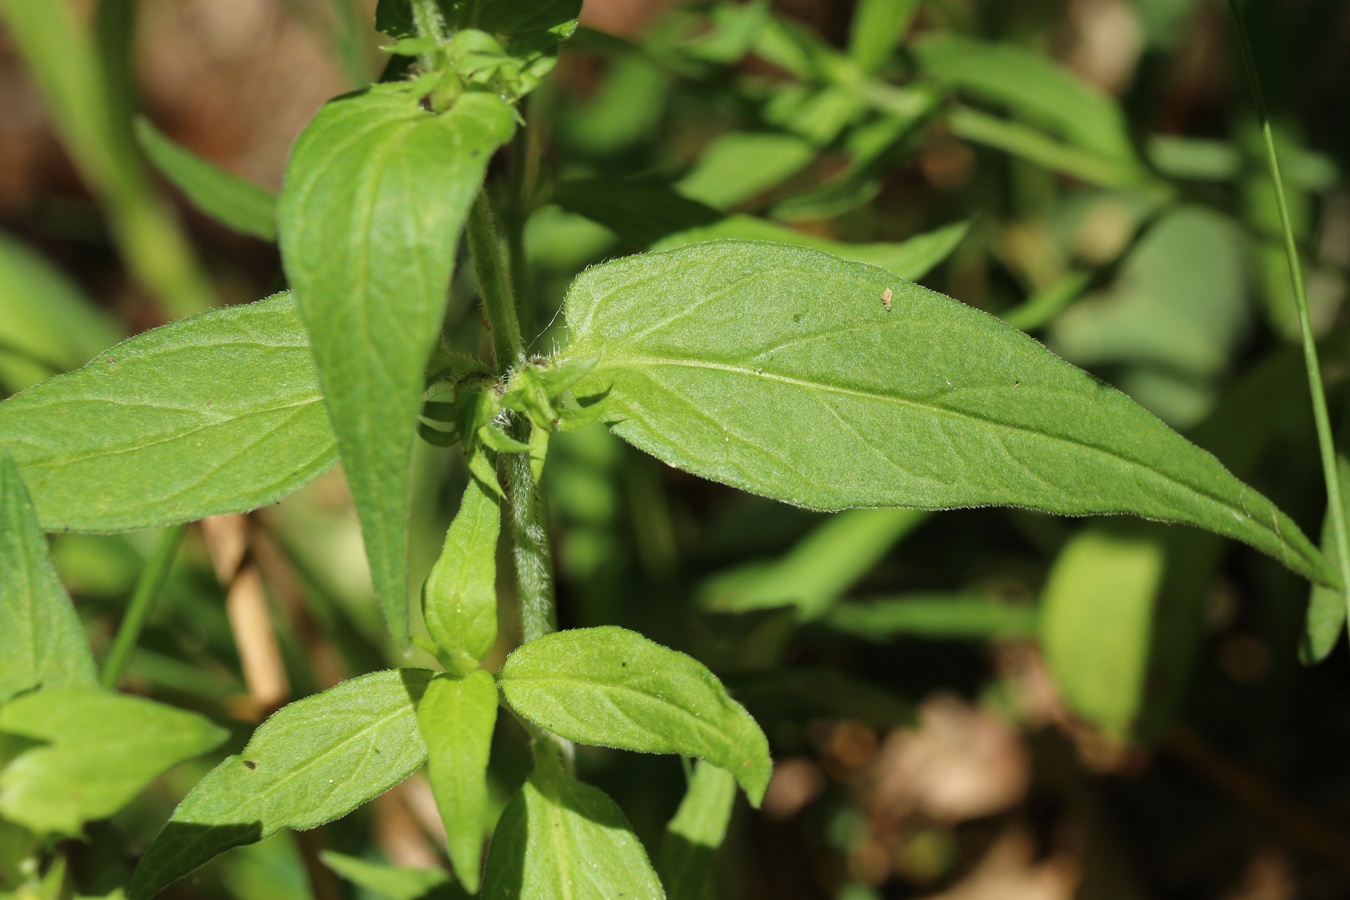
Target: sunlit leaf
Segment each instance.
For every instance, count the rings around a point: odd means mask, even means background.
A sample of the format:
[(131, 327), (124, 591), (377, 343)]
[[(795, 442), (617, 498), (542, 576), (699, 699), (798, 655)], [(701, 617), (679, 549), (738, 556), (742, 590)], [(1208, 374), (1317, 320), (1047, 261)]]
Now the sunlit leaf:
[(811, 250), (750, 242), (719, 242), (621, 260), (587, 270), (572, 285), (566, 307), (573, 356), (601, 356), (601, 363), (575, 388), (579, 395), (610, 390), (609, 417), (617, 434), (671, 464), (727, 484), (806, 507), (894, 506), (935, 509), (987, 505), (1026, 506), (1060, 514), (1125, 513), (1200, 526), (1247, 542), (1314, 580), (1335, 582), (1320, 554), (1287, 516), (1228, 472), (1214, 457), (1190, 444), (1128, 398), (1047, 352), (1040, 344), (992, 317), (870, 266), (847, 262)]
[(277, 500), (326, 470), (335, 460), (334, 438), (321, 397), (306, 336), (290, 296), (281, 294), (259, 302), (205, 313), (140, 335), (110, 349), (82, 369), (51, 379), (0, 404), (0, 450), (10, 453), (19, 466), (45, 530), (114, 531), (192, 521), (209, 515), (249, 510)]
[(445, 113), (425, 112), (411, 84), (383, 85), (327, 103), (299, 138), (289, 162), (279, 213), (283, 262), (308, 330), (323, 392), (362, 526), (373, 581), (396, 642), (407, 644), (407, 537), (411, 456), (422, 400), (425, 364), (439, 333), (461, 228), (495, 149), (512, 135), (513, 109), (493, 94), (466, 93)]

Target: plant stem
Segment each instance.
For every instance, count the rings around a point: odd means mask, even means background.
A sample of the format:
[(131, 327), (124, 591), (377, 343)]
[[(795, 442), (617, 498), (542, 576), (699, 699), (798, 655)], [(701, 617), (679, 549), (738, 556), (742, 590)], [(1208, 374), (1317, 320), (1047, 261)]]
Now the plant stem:
[[(555, 630), (553, 581), (548, 533), (546, 500), (541, 483), (534, 478), (529, 457), (524, 454), (508, 454), (505, 464), (514, 546), (513, 554), (516, 573), (523, 639), (527, 642)], [(486, 194), (481, 192), (470, 213), (467, 230), (469, 244), (492, 337), (495, 358), (499, 375), (505, 375), (524, 358), (525, 350), (510, 284)], [(519, 419), (512, 427), (513, 437), (523, 441), (528, 438), (529, 423)]]
[(436, 0), (412, 0), (412, 11), (415, 28), (419, 37), (433, 39), (438, 46), (446, 41), (444, 20)]
[(1269, 114), (1266, 106), (1252, 49), (1237, 0), (1228, 0), (1236, 28), (1241, 55), (1256, 105), (1268, 165), (1274, 186), (1300, 326), (1304, 359), (1312, 403), (1321, 460), (1328, 497), (1328, 513), (1332, 520), (1332, 531), (1339, 564), (1340, 585), (1350, 613), (1350, 550), (1333, 434), (1330, 423), (1299, 256), (1293, 226), (1286, 199)]
[(154, 601), (164, 584), (186, 526), (181, 524), (165, 529), (155, 550), (140, 576), (127, 609), (103, 666), (100, 681), (103, 687), (110, 690), (115, 689), (119, 677), (138, 641), (140, 634)]
[(524, 358), (525, 350), (511, 285), (503, 260), (501, 249), (490, 206), (485, 192), (480, 192), (470, 212), (467, 224), (467, 237), (482, 298), (485, 314), (491, 333), (494, 357), (499, 375), (504, 375)]

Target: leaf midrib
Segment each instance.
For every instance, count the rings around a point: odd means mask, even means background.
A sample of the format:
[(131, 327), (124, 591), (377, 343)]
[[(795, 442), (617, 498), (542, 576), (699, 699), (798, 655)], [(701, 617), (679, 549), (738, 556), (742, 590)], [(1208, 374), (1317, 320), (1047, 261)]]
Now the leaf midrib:
[[(707, 369), (762, 380), (771, 380), (782, 384), (898, 405), (923, 412), (1002, 429), (1058, 442), (1089, 451), (1163, 479), (1202, 499), (1213, 502), (1231, 513), (1240, 521), (1246, 521), (1274, 536), (1281, 547), (1290, 546), (1280, 533), (1235, 507), (1223, 497), (1180, 480), (1171, 475), (1132, 458), (1093, 444), (968, 412), (948, 408), (900, 396), (806, 380), (773, 372), (766, 368), (762, 371), (727, 363), (698, 360), (623, 354), (607, 351), (604, 360), (596, 369), (619, 368), (615, 363), (683, 368)], [(1310, 564), (1304, 553), (1299, 552), (1300, 557)]]

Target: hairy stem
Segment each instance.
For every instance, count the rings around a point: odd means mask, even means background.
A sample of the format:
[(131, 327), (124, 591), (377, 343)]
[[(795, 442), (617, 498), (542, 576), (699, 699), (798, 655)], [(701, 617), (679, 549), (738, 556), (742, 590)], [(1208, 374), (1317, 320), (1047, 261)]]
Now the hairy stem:
[(105, 689), (115, 689), (118, 679), (138, 641), (142, 629), (155, 600), (165, 582), (186, 526), (176, 525), (165, 530), (154, 553), (143, 570), (102, 669), (100, 683)]
[[(508, 454), (505, 467), (514, 545), (513, 553), (524, 641), (528, 641), (555, 630), (553, 581), (547, 523), (547, 508), (542, 483), (534, 478), (529, 457), (524, 454)], [(470, 248), (490, 329), (498, 373), (504, 375), (523, 359), (525, 352), (510, 283), (486, 194), (480, 193), (470, 214), (467, 230)], [(513, 437), (522, 441), (528, 440), (529, 423), (519, 419), (513, 426)]]
[(504, 375), (524, 358), (525, 350), (511, 284), (503, 259), (499, 239), (486, 193), (481, 191), (470, 211), (466, 231), (486, 317), (491, 333), (494, 357), (499, 375)]
[(1269, 115), (1264, 99), (1252, 49), (1237, 0), (1228, 0), (1236, 27), (1241, 54), (1256, 105), (1267, 162), (1274, 187), (1300, 326), (1305, 367), (1311, 396), (1322, 467), (1328, 496), (1328, 507), (1339, 565), (1342, 591), (1350, 614), (1350, 550), (1334, 442), (1323, 386), (1301, 266), (1291, 218), (1287, 203)]

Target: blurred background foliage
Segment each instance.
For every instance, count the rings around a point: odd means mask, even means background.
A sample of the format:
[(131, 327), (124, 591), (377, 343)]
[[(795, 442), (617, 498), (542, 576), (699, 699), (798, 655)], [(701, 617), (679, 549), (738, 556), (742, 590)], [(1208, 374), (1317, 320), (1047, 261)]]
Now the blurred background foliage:
[[(739, 813), (718, 862), (718, 895), (761, 898), (1329, 898), (1350, 896), (1350, 685), (1344, 641), (1316, 668), (1299, 664), (1308, 587), (1270, 560), (1203, 533), (1140, 522), (1059, 520), (1020, 510), (804, 512), (674, 472), (595, 428), (557, 437), (548, 473), (563, 627), (617, 622), (696, 655), (720, 673), (769, 734), (778, 768), (762, 814)], [(535, 353), (566, 342), (555, 313), (575, 272), (610, 256), (724, 235), (793, 240), (880, 264), (1006, 319), (1127, 392), (1315, 530), (1324, 506), (1279, 224), (1226, 8), (1215, 0), (704, 0), (586, 0), (582, 28), (524, 111), (529, 128), (498, 162), (494, 183), (526, 185), (497, 206), (526, 227), (511, 259)], [(282, 287), (276, 247), (211, 220), (151, 168), (135, 140), (135, 111), (175, 143), (266, 189), (277, 189), (290, 143), (324, 100), (377, 78), (385, 64), (367, 0), (52, 0), (43, 33), (0, 32), (0, 396), (81, 364), (120, 338), (215, 304), (251, 301)], [(272, 508), (190, 529), (125, 680), (131, 689), (210, 714), (243, 740), (266, 711), (344, 678), (397, 662), (369, 589), (359, 534), (339, 471)], [(1350, 218), (1350, 7), (1336, 0), (1249, 0), (1243, 3), (1278, 134), (1334, 408), (1344, 407)], [(430, 896), (427, 879), (379, 867), (436, 867), (442, 858), (431, 792), (419, 776), (342, 822), (234, 851), (170, 891), (172, 896), (265, 899)], [(55, 560), (101, 653), (159, 536), (55, 536)], [(186, 765), (72, 851), (75, 879), (92, 895), (125, 882), (131, 862), (208, 762)], [(684, 789), (679, 761), (584, 749), (578, 768), (618, 800), (651, 850)], [(429, 570), (467, 476), (459, 458), (426, 446), (417, 457), (415, 583)], [(473, 353), (486, 348), (470, 266), (460, 267), (447, 319), (448, 344)], [(499, 803), (525, 777), (524, 736), (504, 719), (492, 759)], [(1335, 627), (1301, 650), (1305, 659), (1327, 652)], [(497, 664), (515, 640), (506, 621)]]

